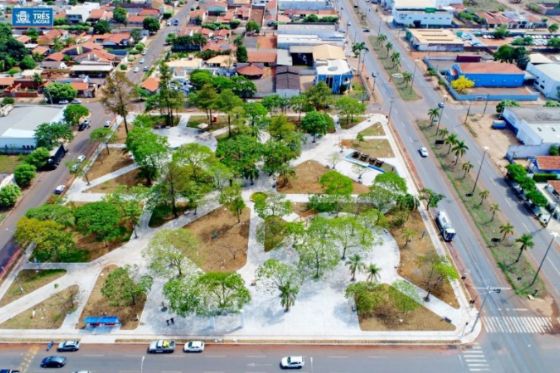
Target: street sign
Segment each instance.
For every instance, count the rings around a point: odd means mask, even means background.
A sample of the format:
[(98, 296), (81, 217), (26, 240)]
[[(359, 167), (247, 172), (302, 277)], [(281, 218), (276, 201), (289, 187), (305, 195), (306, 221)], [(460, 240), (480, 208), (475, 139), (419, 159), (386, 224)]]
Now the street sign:
[(54, 23), (54, 16), (53, 9), (49, 7), (20, 7), (12, 9), (12, 26), (17, 27), (52, 27)]

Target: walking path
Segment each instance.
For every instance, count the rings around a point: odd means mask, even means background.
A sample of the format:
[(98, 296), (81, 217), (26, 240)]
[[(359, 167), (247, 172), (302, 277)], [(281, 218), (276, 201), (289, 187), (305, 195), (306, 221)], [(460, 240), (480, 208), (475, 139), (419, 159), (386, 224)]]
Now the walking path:
[[(255, 271), (266, 259), (275, 258), (288, 263), (297, 263), (297, 254), (291, 247), (265, 252), (257, 238), (261, 220), (253, 210), (250, 196), (257, 191), (271, 192), (274, 180), (264, 174), (244, 189), (242, 195), (251, 210), (247, 263), (238, 271), (249, 287), (253, 299), (240, 314), (214, 318), (189, 317), (182, 318), (161, 309), (163, 298), (163, 280), (156, 279), (150, 292), (138, 327), (134, 330), (115, 330), (108, 335), (91, 335), (88, 331), (76, 329), (81, 314), (102, 269), (108, 265), (137, 265), (144, 273), (148, 268), (142, 252), (158, 229), (182, 227), (219, 207), (217, 192), (209, 194), (201, 204), (196, 216), (189, 211), (159, 228), (150, 228), (148, 224), (151, 213), (146, 211), (137, 228), (138, 237), (90, 263), (33, 263), (22, 260), (17, 269), (64, 269), (68, 272), (56, 281), (58, 287), (48, 284), (5, 306), (0, 308), (0, 324), (72, 285), (79, 285), (78, 308), (68, 315), (58, 330), (0, 330), (0, 337), (8, 339), (29, 338), (55, 338), (86, 336), (88, 341), (111, 342), (120, 338), (144, 340), (159, 336), (182, 337), (186, 335), (234, 340), (264, 340), (378, 341), (382, 340), (405, 341), (472, 341), (480, 330), (480, 322), (476, 326), (474, 332), (464, 335), (467, 323), (472, 322), (476, 313), (470, 308), (458, 282), (452, 285), (461, 306), (457, 309), (432, 296), (430, 302), (423, 302), (424, 306), (441, 317), (450, 319), (456, 329), (452, 331), (369, 332), (360, 330), (356, 312), (352, 308), (352, 304), (343, 295), (349, 279), (349, 271), (342, 262), (321, 281), (306, 281), (291, 312), (285, 313), (279, 303), (277, 294), (260, 284), (255, 285)], [(370, 115), (366, 120), (350, 129), (327, 135), (315, 143), (308, 140), (294, 166), (311, 159), (325, 165), (333, 164), (334, 154), (341, 158), (334, 163), (338, 171), (354, 179), (358, 177), (352, 163), (344, 159), (352, 150), (340, 150), (340, 140), (355, 139), (358, 133), (377, 122), (382, 123), (386, 136), (373, 136), (374, 139), (387, 138), (396, 156), (382, 160), (394, 165), (399, 174), (405, 178), (412, 193), (417, 193), (415, 186), (388, 128), (385, 115)], [(381, 230), (377, 234), (380, 239), (373, 249), (363, 254), (365, 263), (375, 263), (382, 269), (379, 282), (391, 284), (397, 281), (407, 281), (396, 273), (401, 258), (397, 244), (387, 231)], [(104, 194), (82, 192), (139, 167), (134, 164), (115, 171), (91, 181), (90, 186), (78, 177), (67, 194), (67, 200), (99, 200)], [(176, 146), (191, 142), (200, 142), (198, 131), (186, 127), (189, 114), (183, 114), (178, 127), (155, 131), (170, 138)], [(439, 253), (446, 254), (426, 211), (421, 209), (422, 217)], [(0, 288), (1, 298), (13, 282), (17, 271), (13, 271)], [(369, 169), (361, 178), (368, 186), (380, 171)], [(290, 194), (285, 197), (293, 202), (308, 202), (308, 194)], [(167, 326), (164, 320), (175, 317), (175, 325)], [(426, 291), (414, 286), (420, 298), (426, 295)], [(365, 280), (365, 274), (357, 274), (357, 280)], [(210, 136), (210, 143), (216, 139)]]

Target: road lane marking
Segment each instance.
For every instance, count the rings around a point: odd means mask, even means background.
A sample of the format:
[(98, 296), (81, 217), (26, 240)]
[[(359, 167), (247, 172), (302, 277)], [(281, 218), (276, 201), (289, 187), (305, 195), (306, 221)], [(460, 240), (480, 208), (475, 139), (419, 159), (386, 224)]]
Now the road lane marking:
[(549, 263), (558, 274), (560, 275), (560, 271), (552, 261), (550, 258), (547, 258), (547, 260)]
[(348, 356), (340, 355), (330, 355), (332, 356), (328, 356), (328, 358), (337, 359), (344, 359), (348, 358)]
[(213, 355), (207, 354), (205, 355), (204, 356), (204, 357), (211, 358), (226, 358), (226, 355)]
[(246, 355), (246, 357), (251, 358), (266, 358), (266, 355)]

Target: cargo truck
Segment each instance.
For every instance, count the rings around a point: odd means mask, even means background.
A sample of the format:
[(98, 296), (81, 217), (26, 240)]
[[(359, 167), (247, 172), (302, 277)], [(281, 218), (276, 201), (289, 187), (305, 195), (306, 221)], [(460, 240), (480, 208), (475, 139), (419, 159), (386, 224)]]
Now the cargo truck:
[(454, 229), (448, 216), (444, 211), (439, 211), (436, 216), (436, 223), (444, 240), (448, 242), (452, 241), (456, 233), (455, 229)]

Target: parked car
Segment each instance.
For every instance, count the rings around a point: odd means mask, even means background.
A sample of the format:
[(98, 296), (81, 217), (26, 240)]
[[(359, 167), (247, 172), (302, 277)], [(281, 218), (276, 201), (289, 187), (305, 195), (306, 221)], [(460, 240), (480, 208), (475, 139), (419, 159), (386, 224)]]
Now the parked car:
[(135, 67), (134, 67), (133, 71), (134, 73), (138, 73), (139, 71), (139, 67), (137, 66)]
[(149, 70), (149, 67), (148, 66), (144, 66), (143, 69), (144, 73), (145, 72)]
[(90, 125), (89, 121), (86, 120), (86, 121), (80, 123), (78, 127), (78, 131), (83, 131), (88, 128), (90, 127)]
[(54, 192), (56, 195), (60, 195), (65, 192), (66, 186), (61, 184), (62, 185), (58, 185), (55, 189)]
[(74, 99), (70, 102), (73, 104), (81, 104), (81, 100), (74, 98), (76, 99)]
[(66, 357), (60, 356), (48, 356), (43, 359), (40, 366), (43, 368), (61, 368), (65, 366), (66, 364)]
[(105, 128), (111, 127), (111, 121), (109, 120), (105, 120), (104, 125)]
[(427, 148), (422, 146), (422, 147), (419, 148), (418, 151), (421, 156), (425, 158), (428, 157), (428, 152)]
[(81, 162), (85, 161), (86, 158), (85, 155), (81, 154), (77, 157), (77, 161), (81, 163)]
[(146, 55), (147, 51), (145, 50), (144, 49), (141, 53), (142, 55)]
[(19, 370), (7, 369), (0, 369), (0, 373), (20, 373), (20, 371)]
[(205, 345), (203, 341), (190, 341), (186, 343), (185, 344), (183, 350), (185, 352), (203, 352), (205, 347)]
[(150, 353), (173, 353), (175, 349), (175, 341), (169, 340), (157, 340), (152, 342), (151, 342), (148, 348), (147, 352)]
[(144, 64), (145, 63), (145, 59), (143, 57), (139, 62), (140, 64)]
[(67, 100), (61, 100), (57, 103), (61, 104), (65, 104), (63, 105), (68, 104), (69, 104), (69, 101)]
[(283, 369), (302, 369), (304, 366), (303, 356), (288, 356), (287, 357), (283, 357), (280, 362), (280, 367)]
[[(58, 345), (57, 350), (59, 352), (67, 352), (65, 351), (71, 352), (78, 351), (80, 348), (80, 344), (79, 340), (67, 340), (62, 342)], [(83, 155), (80, 156), (81, 158)], [(79, 159), (79, 157), (78, 156), (78, 161)], [(83, 161), (82, 159), (80, 162)]]
[(363, 32), (368, 33), (371, 31), (367, 28), (365, 28), (364, 27)]

